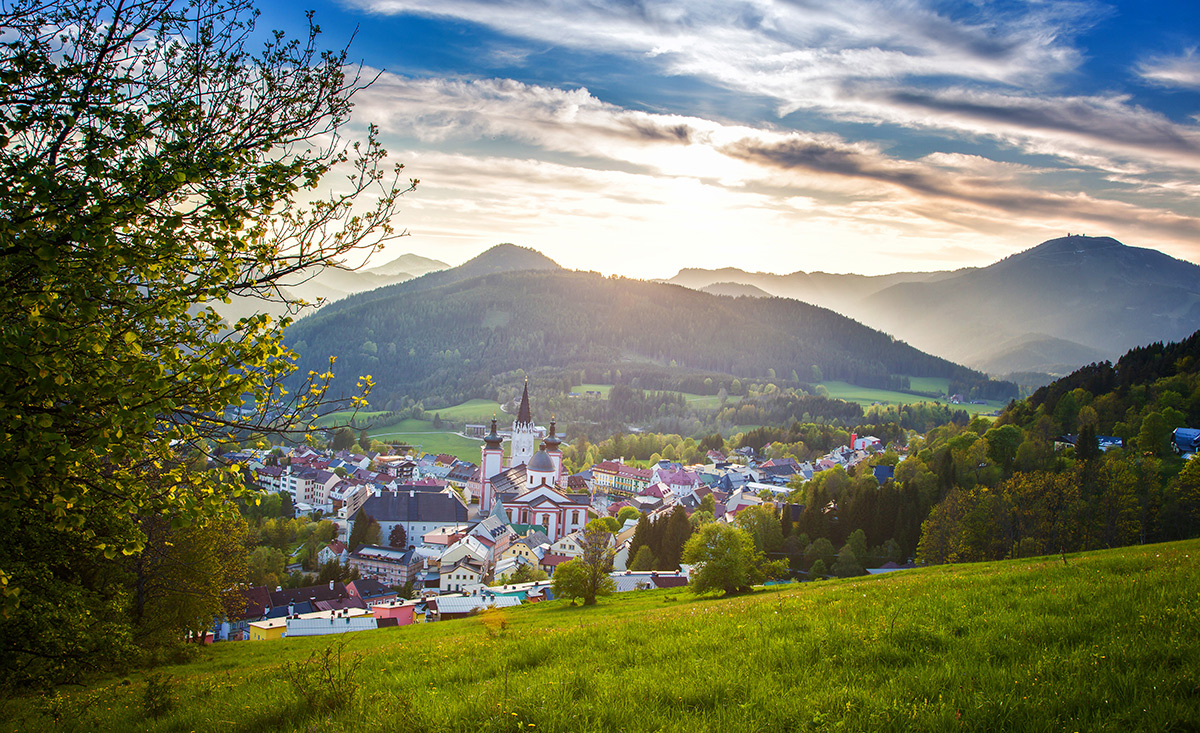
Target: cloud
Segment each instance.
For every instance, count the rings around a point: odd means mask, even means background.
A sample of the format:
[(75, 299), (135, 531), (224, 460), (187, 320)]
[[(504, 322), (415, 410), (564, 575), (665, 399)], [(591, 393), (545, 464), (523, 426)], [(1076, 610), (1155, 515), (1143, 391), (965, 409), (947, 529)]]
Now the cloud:
[[(1078, 71), (1085, 54), (1073, 44), (1077, 35), (1115, 11), (1097, 2), (937, 4), (920, 0), (881, 3), (864, 0), (647, 0), (611, 3), (561, 0), (486, 2), (471, 0), (351, 0), (373, 12), (449, 17), (483, 24), (506, 34), (571, 49), (612, 53), (646, 65), (649, 73), (693, 76), (741, 93), (773, 99), (781, 116), (802, 110), (842, 121), (893, 125), (950, 137), (986, 138), (1029, 152), (1117, 171), (1135, 163), (1200, 169), (1199, 126), (1177, 124), (1119, 94), (1085, 96), (1063, 92), (1066, 81)], [(1149, 59), (1139, 67), (1147, 81), (1200, 89), (1200, 64), (1191, 52), (1177, 57)]]
[[(355, 124), (378, 123), (422, 187), (409, 203), (416, 218), (403, 224), (415, 233), (423, 226), (441, 233), (458, 228), (461, 247), (480, 246), (507, 238), (538, 246), (564, 241), (589, 242), (602, 230), (630, 243), (630, 261), (645, 261), (654, 242), (674, 241), (701, 222), (706, 225), (691, 235), (695, 251), (719, 250), (751, 233), (765, 245), (793, 241), (799, 232), (818, 232), (843, 244), (833, 256), (851, 258), (841, 269), (857, 268), (853, 253), (895, 238), (965, 239), (963, 247), (1004, 246), (1011, 252), (1030, 245), (1030, 237), (1063, 231), (1136, 232), (1145, 244), (1196, 241), (1200, 228), (1200, 191), (1172, 184), (1187, 178), (1163, 173), (1158, 187), (1137, 187), (1145, 171), (1130, 167), (1115, 175), (1004, 162), (982, 156), (938, 151), (907, 161), (876, 142), (850, 140), (833, 133), (789, 132), (770, 126), (736, 125), (696, 117), (631, 110), (600, 100), (584, 89), (556, 89), (504, 79), (416, 79), (385, 73), (356, 99)], [(1097, 182), (1092, 193), (1081, 193), (1076, 177)], [(1161, 196), (1169, 185), (1174, 210), (1166, 209)], [(813, 267), (810, 260), (796, 259), (792, 268)], [(595, 244), (606, 251), (614, 245), (609, 238)], [(558, 252), (551, 255), (569, 264), (571, 255)], [(579, 259), (577, 266), (597, 269), (597, 264)]]
[(1192, 48), (1179, 55), (1153, 57), (1138, 64), (1137, 71), (1141, 77), (1153, 84), (1166, 87), (1200, 90), (1200, 57), (1196, 56), (1196, 48)]

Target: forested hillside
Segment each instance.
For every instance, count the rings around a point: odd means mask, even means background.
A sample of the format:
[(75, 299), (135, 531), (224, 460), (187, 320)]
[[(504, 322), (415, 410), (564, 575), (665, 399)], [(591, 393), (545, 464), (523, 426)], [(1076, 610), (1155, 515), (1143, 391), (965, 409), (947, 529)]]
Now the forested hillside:
[[(985, 434), (970, 428), (943, 442), (947, 449), (941, 459), (931, 452), (932, 465), (954, 467), (955, 480), (941, 484), (948, 490), (923, 527), (919, 556), (930, 562), (982, 560), (1195, 537), (1200, 534), (1200, 460), (1183, 461), (1172, 448), (1172, 431), (1178, 427), (1200, 427), (1200, 335), (1200, 331), (1180, 343), (1156, 344), (1130, 351), (1115, 364), (1093, 364), (1039, 390), (1027, 400), (1013, 403)], [(1120, 438), (1124, 444), (1101, 451), (1100, 435)]]
[(290, 327), (287, 341), (300, 355), (300, 373), (325, 370), (330, 356), (338, 356), (336, 392), (362, 374), (372, 374), (377, 385), (371, 403), (386, 409), (401, 397), (457, 399), (495, 396), (481, 392), (494, 374), (538, 367), (601, 369), (655, 365), (683, 377), (699, 372), (745, 378), (807, 379), (815, 365), (824, 377), (862, 385), (904, 387), (901, 375), (948, 377), (965, 389), (975, 386), (995, 397), (1011, 392), (1013, 386), (988, 382), (981, 374), (932, 356), (825, 309), (790, 300), (717, 297), (675, 286), (561, 270), (500, 272), (458, 281), (452, 269), (338, 302)]

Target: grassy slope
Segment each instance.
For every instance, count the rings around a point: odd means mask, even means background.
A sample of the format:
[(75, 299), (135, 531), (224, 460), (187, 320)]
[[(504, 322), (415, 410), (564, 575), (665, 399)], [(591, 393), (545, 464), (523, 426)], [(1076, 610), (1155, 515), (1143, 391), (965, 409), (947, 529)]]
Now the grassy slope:
[(654, 591), (613, 597), (592, 608), (569, 608), (556, 601), (508, 611), (506, 630), (489, 629), (479, 618), (358, 634), (349, 639), (349, 649), (362, 653), (362, 693), (351, 708), (328, 718), (307, 714), (279, 673), (281, 664), (325, 647), (326, 639), (217, 645), (191, 664), (166, 670), (176, 677), (177, 708), (156, 722), (140, 714), (144, 675), (68, 695), (51, 706), (33, 699), (10, 701), (3, 712), (12, 731), (52, 728), (44, 710), (54, 708), (80, 730), (512, 730), (539, 731), (596, 730), (928, 730), (1192, 730), (1200, 725), (1200, 602), (1200, 575), (1195, 571), (1200, 541), (1072, 555), (1069, 566), (1054, 558), (922, 569), (882, 576), (795, 586), (733, 599), (694, 598), (686, 592)]

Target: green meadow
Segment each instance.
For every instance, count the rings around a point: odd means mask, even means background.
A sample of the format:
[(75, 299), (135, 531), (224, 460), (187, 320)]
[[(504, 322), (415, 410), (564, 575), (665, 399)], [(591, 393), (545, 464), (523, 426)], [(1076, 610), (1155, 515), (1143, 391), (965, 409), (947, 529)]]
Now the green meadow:
[[(349, 635), (344, 661), (358, 660), (352, 675), (336, 671), (318, 688), (288, 682), (288, 665), (305, 677), (327, 667), (305, 661), (331, 645), (330, 637), (222, 644), (203, 649), (192, 663), (111, 678), (86, 689), (63, 689), (57, 695), (13, 698), (1, 704), (8, 730), (217, 731), (821, 731), (1141, 731), (1196, 730), (1200, 725), (1200, 578), (1197, 567), (1200, 540), (1067, 556), (920, 569), (863, 578), (783, 586), (731, 598), (697, 598), (683, 590), (631, 593), (605, 598), (590, 609), (553, 601), (461, 620)], [(340, 689), (347, 693), (333, 700), (307, 699), (304, 689)]]
[[(910, 404), (931, 400), (929, 398), (902, 392), (858, 386), (839, 381), (825, 381), (820, 384), (826, 388), (830, 397), (856, 403), (865, 408), (877, 403), (887, 405)], [(931, 378), (913, 378), (910, 383), (914, 390), (931, 391), (944, 390), (949, 381)], [(1007, 403), (996, 401), (990, 401), (984, 405), (963, 404), (951, 406), (955, 409), (962, 409), (973, 415), (991, 412), (1002, 407)], [(946, 399), (939, 401), (949, 405)]]

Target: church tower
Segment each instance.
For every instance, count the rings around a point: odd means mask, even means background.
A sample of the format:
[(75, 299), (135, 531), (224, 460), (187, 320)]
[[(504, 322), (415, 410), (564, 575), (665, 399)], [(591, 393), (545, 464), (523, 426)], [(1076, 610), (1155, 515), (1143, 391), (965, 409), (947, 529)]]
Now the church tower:
[(549, 432), (542, 444), (543, 449), (552, 461), (555, 469), (553, 480), (554, 485), (565, 488), (566, 484), (563, 467), (563, 458), (560, 447), (562, 441), (556, 436), (556, 421), (552, 418), (549, 428)]
[(495, 417), (492, 418), (490, 434), (484, 437), (484, 446), (481, 452), (481, 464), (480, 469), (481, 489), (480, 504), (481, 510), (492, 505), (496, 498), (491, 479), (503, 471), (503, 458), (502, 439), (497, 432), (497, 426)]
[(528, 380), (526, 379), (517, 417), (512, 427), (510, 443), (511, 447), (509, 467), (515, 467), (523, 464), (527, 466), (532, 459), (536, 449), (537, 431), (531, 417), (528, 390)]

